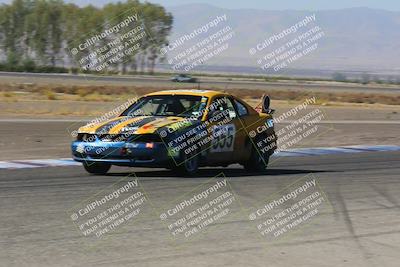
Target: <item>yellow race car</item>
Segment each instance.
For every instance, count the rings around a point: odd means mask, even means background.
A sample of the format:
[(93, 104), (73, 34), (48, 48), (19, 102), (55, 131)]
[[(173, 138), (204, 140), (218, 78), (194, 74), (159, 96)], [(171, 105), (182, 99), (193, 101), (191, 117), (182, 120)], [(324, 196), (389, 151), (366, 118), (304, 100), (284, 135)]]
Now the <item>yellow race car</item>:
[(174, 170), (184, 175), (192, 175), (202, 166), (227, 166), (234, 163), (242, 164), (249, 171), (263, 171), (267, 166), (269, 158), (274, 152), (276, 148), (276, 138), (272, 116), (273, 110), (269, 109), (269, 98), (265, 97), (263, 106), (259, 112), (237, 97), (223, 92), (203, 90), (170, 90), (148, 94), (138, 99), (117, 117), (103, 122), (89, 124), (79, 128), (77, 138), (71, 145), (73, 159), (82, 163), (87, 172), (94, 174), (106, 174), (112, 165), (138, 167), (168, 168)]

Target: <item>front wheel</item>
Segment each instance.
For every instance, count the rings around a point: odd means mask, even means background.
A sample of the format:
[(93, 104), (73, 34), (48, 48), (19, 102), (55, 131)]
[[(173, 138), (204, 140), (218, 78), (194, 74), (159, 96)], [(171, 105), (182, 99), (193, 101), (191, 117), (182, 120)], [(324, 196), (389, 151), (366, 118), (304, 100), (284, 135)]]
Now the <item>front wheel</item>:
[(90, 163), (84, 162), (83, 165), (85, 169), (88, 173), (99, 175), (103, 175), (107, 173), (111, 167), (111, 165), (110, 164), (102, 163)]
[(183, 176), (190, 176), (195, 174), (198, 172), (200, 161), (198, 153), (195, 151), (189, 154), (183, 153), (182, 154), (181, 159), (182, 161), (179, 166), (175, 169), (176, 172)]

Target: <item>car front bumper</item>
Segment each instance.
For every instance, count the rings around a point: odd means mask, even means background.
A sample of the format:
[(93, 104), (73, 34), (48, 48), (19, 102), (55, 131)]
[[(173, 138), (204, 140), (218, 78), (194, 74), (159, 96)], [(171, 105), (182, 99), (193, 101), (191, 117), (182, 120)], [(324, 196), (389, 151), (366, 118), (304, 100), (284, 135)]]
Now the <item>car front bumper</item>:
[(179, 155), (172, 155), (171, 151), (169, 151), (164, 143), (147, 143), (137, 142), (133, 143), (121, 142), (105, 142), (101, 141), (91, 142), (74, 141), (71, 145), (72, 155), (74, 160), (80, 162), (89, 164), (97, 162), (106, 163), (119, 166), (144, 167), (169, 167), (173, 166), (174, 162), (173, 158), (171, 156), (177, 157)]

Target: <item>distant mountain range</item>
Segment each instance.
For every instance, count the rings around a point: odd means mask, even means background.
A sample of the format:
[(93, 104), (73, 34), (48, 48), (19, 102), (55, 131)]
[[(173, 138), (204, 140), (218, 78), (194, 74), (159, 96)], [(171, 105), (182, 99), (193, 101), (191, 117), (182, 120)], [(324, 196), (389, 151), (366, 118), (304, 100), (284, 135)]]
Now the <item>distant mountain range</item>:
[[(291, 26), (308, 15), (316, 14), (316, 21), (311, 24), (320, 27), (326, 35), (318, 41), (318, 49), (290, 65), (286, 71), (278, 74), (290, 74), (292, 68), (303, 71), (307, 69), (323, 71), (328, 70), (336, 70), (349, 72), (354, 71), (358, 73), (365, 71), (400, 76), (400, 12), (360, 7), (347, 9), (314, 11), (279, 10), (235, 9), (227, 9), (205, 4), (188, 4), (179, 6), (165, 7), (174, 15), (173, 33), (169, 40), (173, 41), (201, 26), (217, 16), (226, 14), (228, 20), (225, 24), (233, 28), (236, 36), (229, 41), (229, 49), (206, 62), (204, 69), (220, 71), (234, 69), (245, 72), (262, 72), (256, 62), (256, 58), (249, 55), (249, 49), (269, 37)], [(185, 43), (185, 47), (189, 47), (206, 36), (201, 35)], [(100, 0), (92, 3), (99, 6), (109, 2), (114, 2), (118, 0)], [(83, 6), (92, 2), (83, 0), (73, 1)], [(11, 0), (0, 0), (0, 4)], [(290, 40), (291, 36), (284, 40)]]
[[(220, 55), (210, 60), (207, 64), (215, 66), (226, 66), (257, 67), (256, 60), (249, 55), (249, 49), (272, 35), (276, 34), (298, 22), (308, 15), (316, 14), (316, 21), (311, 24), (320, 27), (326, 35), (319, 40), (319, 46), (317, 50), (302, 58), (289, 66), (293, 68), (349, 70), (384, 71), (388, 73), (392, 70), (394, 75), (400, 73), (400, 12), (395, 12), (365, 8), (355, 8), (338, 10), (318, 11), (273, 11), (249, 9), (231, 10), (203, 4), (190, 4), (166, 8), (174, 15), (174, 22), (173, 33), (170, 39), (172, 41), (185, 34), (191, 33), (195, 29), (203, 25), (216, 16), (226, 14), (227, 20), (224, 25), (230, 25), (237, 35), (229, 41), (230, 47)], [(187, 42), (187, 46), (195, 44), (199, 39), (195, 38)]]

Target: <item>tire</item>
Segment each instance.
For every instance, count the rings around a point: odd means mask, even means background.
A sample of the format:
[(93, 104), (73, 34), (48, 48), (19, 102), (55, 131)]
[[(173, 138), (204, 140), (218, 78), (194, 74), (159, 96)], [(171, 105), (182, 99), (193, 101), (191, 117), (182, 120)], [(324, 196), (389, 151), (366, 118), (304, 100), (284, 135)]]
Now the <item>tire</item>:
[(89, 163), (84, 162), (83, 165), (86, 171), (91, 174), (99, 175), (103, 175), (107, 173), (111, 167), (111, 165), (110, 164), (102, 163)]
[(198, 154), (197, 151), (195, 151), (188, 155), (182, 152), (181, 158), (182, 162), (178, 167), (174, 169), (178, 174), (185, 177), (187, 176), (191, 176), (197, 173), (199, 168), (200, 159)]
[(269, 156), (262, 157), (261, 153), (259, 153), (256, 149), (252, 148), (252, 151), (249, 160), (243, 164), (244, 169), (248, 172), (265, 172), (269, 161)]

